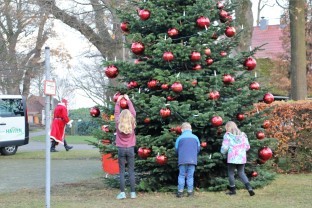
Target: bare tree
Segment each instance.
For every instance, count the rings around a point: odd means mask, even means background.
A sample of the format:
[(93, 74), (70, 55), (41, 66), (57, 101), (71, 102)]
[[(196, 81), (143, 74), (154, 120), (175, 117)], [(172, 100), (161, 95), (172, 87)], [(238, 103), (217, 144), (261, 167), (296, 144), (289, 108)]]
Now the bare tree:
[(0, 92), (7, 94), (22, 94), (27, 96), (29, 93), (30, 82), (40, 68), (38, 68), (38, 61), (41, 55), (41, 49), (48, 38), (49, 28), (47, 28), (48, 13), (45, 12), (36, 6), (34, 1), (30, 0), (0, 0), (0, 79)]
[[(272, 1), (266, 0), (258, 0), (257, 6), (257, 10), (256, 19), (257, 26), (259, 26), (261, 14), (261, 12), (264, 8), (265, 7), (267, 6), (272, 7), (276, 4), (271, 2), (273, 1), (271, 0)], [(270, 3), (272, 4), (269, 4)]]

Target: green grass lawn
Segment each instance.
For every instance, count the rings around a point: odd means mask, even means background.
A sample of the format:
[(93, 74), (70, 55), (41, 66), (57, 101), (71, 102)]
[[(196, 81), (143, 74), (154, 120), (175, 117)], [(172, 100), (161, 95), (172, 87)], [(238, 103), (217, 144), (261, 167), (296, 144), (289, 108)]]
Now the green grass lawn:
[[(50, 205), (54, 208), (146, 208), (236, 208), (308, 208), (312, 207), (311, 195), (312, 193), (312, 174), (300, 174), (296, 175), (278, 175), (277, 179), (271, 184), (263, 188), (255, 190), (256, 195), (251, 198), (246, 190), (239, 190), (236, 196), (229, 196), (222, 192), (196, 192), (193, 198), (183, 197), (185, 198), (176, 198), (174, 193), (138, 193), (138, 198), (134, 199), (116, 200), (115, 198), (120, 190), (109, 188), (102, 182), (103, 178), (88, 180), (77, 183), (65, 184), (53, 186), (51, 190), (51, 200)], [(11, 193), (0, 193), (0, 201), (1, 207), (20, 208), (30, 208), (45, 207), (45, 189), (35, 189), (25, 190), (23, 189), (19, 191)]]
[[(87, 136), (71, 135), (66, 135), (66, 141), (70, 144), (89, 144), (88, 140), (89, 141), (93, 141), (95, 142), (98, 140), (92, 136)], [(36, 141), (44, 142), (45, 140), (45, 135), (43, 135), (41, 136), (31, 137), (31, 140)]]

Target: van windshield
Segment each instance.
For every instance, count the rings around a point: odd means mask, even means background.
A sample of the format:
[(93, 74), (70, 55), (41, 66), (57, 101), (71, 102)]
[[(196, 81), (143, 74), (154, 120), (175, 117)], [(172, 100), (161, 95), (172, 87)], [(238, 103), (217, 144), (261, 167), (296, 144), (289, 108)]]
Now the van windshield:
[(24, 109), (22, 99), (17, 99), (18, 98), (14, 99), (0, 99), (0, 117), (15, 117), (24, 116)]

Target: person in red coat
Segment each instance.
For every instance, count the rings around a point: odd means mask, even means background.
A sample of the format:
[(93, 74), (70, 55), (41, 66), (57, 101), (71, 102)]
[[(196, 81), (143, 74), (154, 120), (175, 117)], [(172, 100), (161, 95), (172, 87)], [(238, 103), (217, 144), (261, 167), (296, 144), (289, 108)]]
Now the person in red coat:
[(65, 131), (66, 125), (70, 125), (68, 126), (71, 127), (73, 120), (69, 120), (68, 113), (66, 105), (63, 101), (56, 106), (54, 110), (54, 114), (52, 122), (50, 135), (51, 143), (51, 147), (50, 151), (53, 152), (58, 152), (55, 148), (56, 145), (60, 143), (64, 145), (64, 146), (67, 152), (68, 151), (73, 148), (72, 146), (68, 146), (66, 141), (65, 138)]

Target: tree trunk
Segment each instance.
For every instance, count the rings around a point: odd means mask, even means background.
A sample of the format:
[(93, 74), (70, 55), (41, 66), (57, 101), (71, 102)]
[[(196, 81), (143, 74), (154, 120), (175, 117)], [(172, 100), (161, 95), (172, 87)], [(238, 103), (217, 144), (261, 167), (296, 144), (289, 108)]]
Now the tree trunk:
[(305, 0), (290, 0), (289, 2), (290, 24), (291, 46), (291, 99), (296, 100), (303, 100), (307, 98), (307, 79), (306, 72), (306, 56), (305, 21)]
[(253, 21), (252, 4), (250, 0), (240, 0), (238, 3), (237, 0), (234, 2), (239, 4), (238, 5), (235, 9), (235, 13), (237, 26), (236, 28), (238, 32), (241, 30), (242, 24), (244, 29), (240, 38), (240, 42), (237, 48), (237, 52), (247, 51), (251, 45), (251, 39), (253, 31)]

